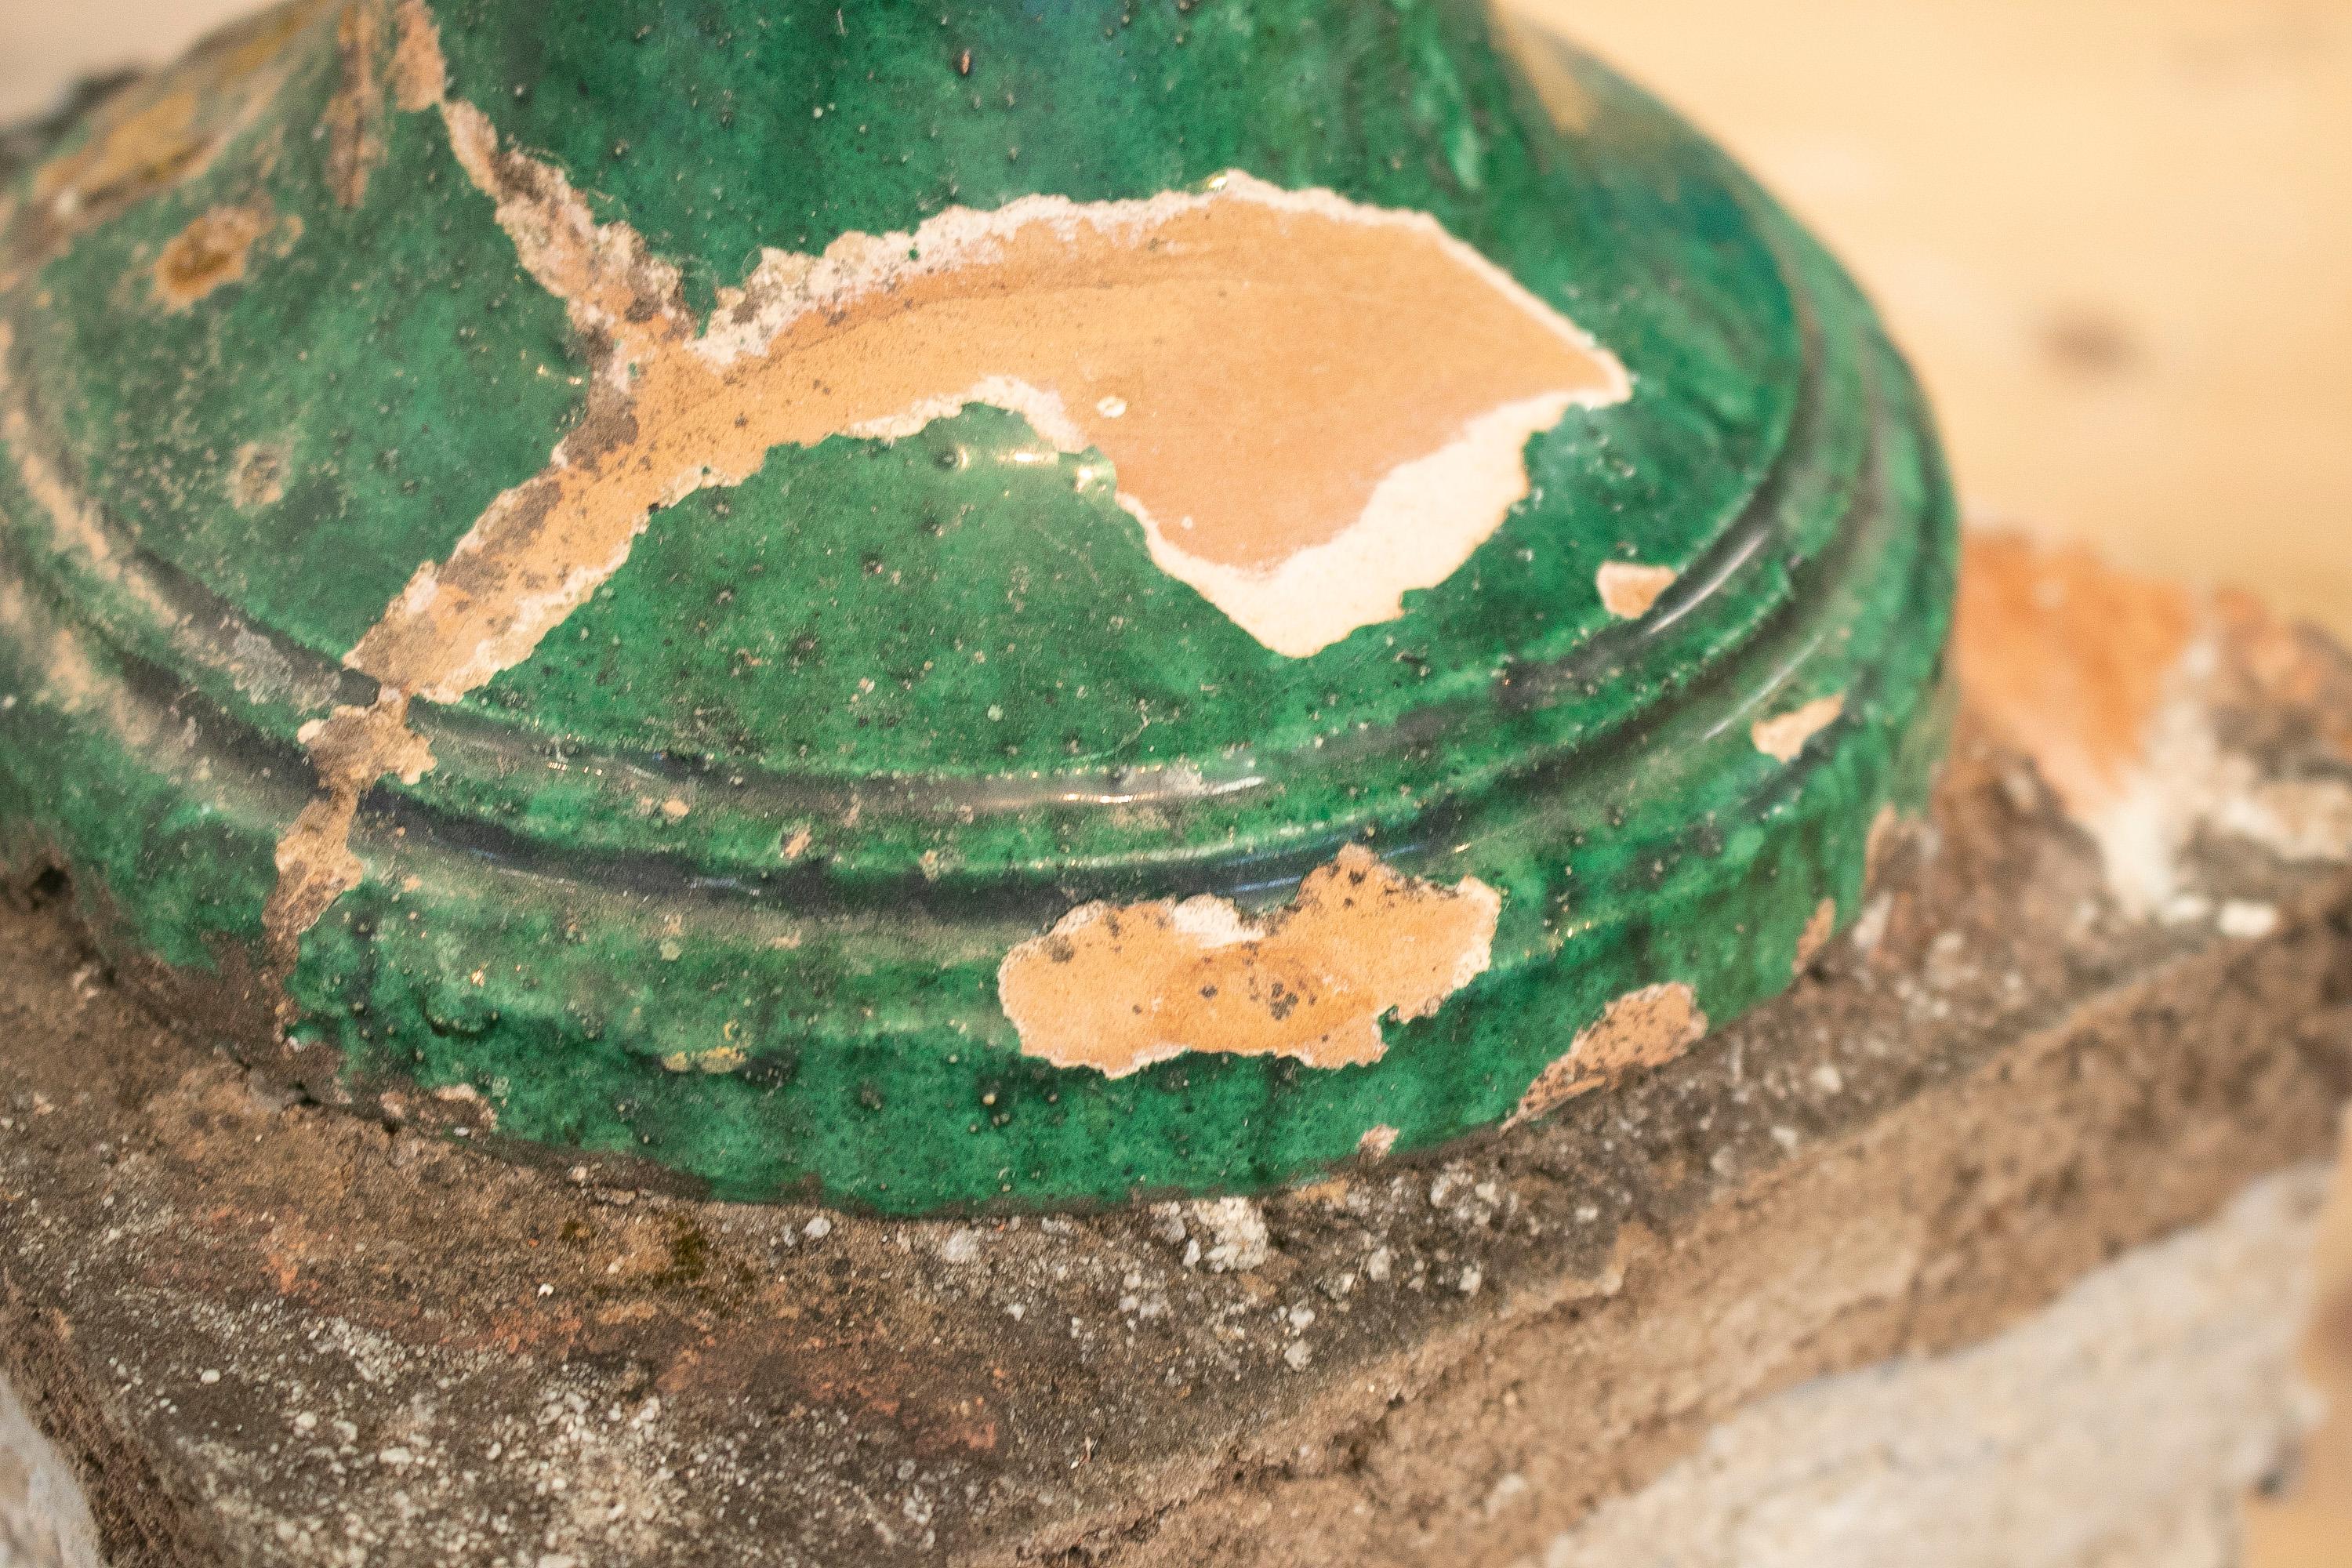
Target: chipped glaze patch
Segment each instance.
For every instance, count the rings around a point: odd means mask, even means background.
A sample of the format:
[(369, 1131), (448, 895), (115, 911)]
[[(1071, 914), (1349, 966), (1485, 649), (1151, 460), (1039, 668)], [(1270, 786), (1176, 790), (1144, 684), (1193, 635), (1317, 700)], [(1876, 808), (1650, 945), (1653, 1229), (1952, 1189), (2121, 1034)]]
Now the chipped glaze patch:
[(373, 707), (338, 707), (329, 718), (304, 724), (299, 735), (318, 775), (320, 791), (302, 810), (278, 847), (274, 861), (279, 877), (264, 909), (263, 924), (274, 964), (290, 968), (296, 942), (342, 893), (358, 885), (363, 867), (348, 846), (360, 799), (381, 777), (392, 773), (413, 784), (435, 763), (426, 743), (406, 726), (407, 696), (387, 689)]
[(298, 0), (215, 33), (178, 65), (131, 84), (91, 111), (87, 136), (62, 150), (33, 171), (26, 205), (7, 228), (0, 253), (0, 292), (5, 292), (94, 227), (145, 199), (203, 174), (229, 142), (254, 123), (285, 80), (289, 43), (327, 12), (333, 0)]
[[(1118, 503), (1142, 523), (1153, 559), (1274, 650), (1299, 658), (1402, 610), (1402, 594), (1447, 578), (1528, 492), (1522, 447), (1571, 408), (1622, 401), (1631, 384), (1614, 357), (1425, 215), (1361, 206), (1326, 191), (1288, 192), (1234, 170), (1202, 191), (1097, 204), (1028, 195), (991, 212), (951, 207), (908, 233), (845, 235), (817, 257), (771, 250), (698, 331), (675, 274), (624, 224), (597, 225), (561, 172), (501, 147), (486, 116), (446, 96), (437, 100), (461, 165), (497, 205), (528, 271), (611, 345), (597, 379), (607, 404), (559, 447), (550, 468), (499, 499), (444, 563), (425, 567), (352, 657), (356, 667), (430, 665), (412, 689), (445, 701), (514, 664), (618, 566), (650, 513), (703, 488), (741, 483), (774, 448), (842, 435), (895, 440), (978, 403), (1020, 414), (1055, 452), (1103, 451), (1116, 469)], [(401, 100), (439, 78), (427, 16), (402, 11)]]
[(1367, 1130), (1359, 1141), (1358, 1151), (1360, 1157), (1375, 1161), (1386, 1158), (1391, 1152), (1400, 1135), (1400, 1129), (1387, 1124), (1378, 1124)]
[(1808, 742), (1841, 716), (1844, 707), (1842, 694), (1813, 700), (1789, 712), (1755, 721), (1749, 731), (1756, 749), (1783, 763), (1796, 760)]
[(2026, 753), (2063, 811), (2097, 846), (2111, 893), (2126, 914), (2154, 919), (2202, 900), (2184, 884), (2183, 852), (2200, 831), (2212, 829), (2252, 843), (2290, 862), (2352, 858), (2352, 786), (2334, 778), (2263, 779), (2250, 759), (2226, 747), (2211, 719), (2216, 685), (2227, 680), (2225, 647), (2277, 701), (2329, 711), (2316, 690), (2304, 684), (2294, 637), (2266, 612), (2236, 594), (2206, 595), (2115, 570), (2087, 549), (2044, 550), (2013, 536), (1980, 535), (1971, 541), (1958, 600), (1954, 658), (1972, 702), (1999, 738)]
[(1836, 905), (1834, 900), (1825, 897), (1819, 901), (1800, 935), (1792, 964), (1792, 974), (1801, 975), (1809, 968), (1832, 938), (1835, 931)]
[(681, 1073), (694, 1071), (716, 1075), (740, 1070), (750, 1060), (745, 1051), (736, 1045), (723, 1044), (699, 1052), (674, 1052), (662, 1057), (661, 1063), (666, 1070)]
[(1596, 574), (1596, 586), (1604, 608), (1613, 616), (1633, 620), (1647, 614), (1679, 574), (1672, 568), (1612, 561), (1601, 565)]
[(340, 205), (354, 209), (363, 203), (373, 171), (385, 157), (383, 121), (386, 98), (382, 69), (386, 31), (383, 0), (350, 0), (338, 22), (337, 44), (342, 75), (339, 88), (328, 106), (323, 125), (329, 141), (328, 184)]
[(446, 91), (446, 69), (434, 23), (421, 0), (400, 0), (395, 12), (397, 31), (390, 77), (395, 106), (404, 112), (418, 112), (436, 107)]
[[(654, 512), (705, 488), (740, 485), (778, 445), (811, 445), (835, 435), (896, 439), (978, 402), (1020, 413), (1060, 453), (1102, 449), (1118, 471), (1118, 503), (1144, 526), (1152, 558), (1277, 652), (1301, 657), (1402, 609), (1402, 593), (1450, 576), (1527, 493), (1524, 443), (1574, 407), (1622, 401), (1632, 384), (1615, 357), (1424, 214), (1365, 207), (1326, 191), (1288, 192), (1235, 170), (1198, 192), (1090, 204), (1029, 195), (990, 213), (950, 207), (909, 233), (844, 235), (817, 257), (772, 250), (698, 328), (677, 275), (625, 223), (599, 224), (562, 171), (506, 147), (479, 109), (450, 96), (435, 20), (419, 0), (404, 0), (397, 12), (392, 94), (403, 109), (438, 110), (459, 166), (488, 196), (527, 272), (560, 300), (595, 358), (586, 414), (541, 471), (498, 497), (442, 562), (424, 563), (344, 660), (402, 695), (451, 702), (518, 664), (622, 565)], [(1170, 342), (1212, 344), (1214, 352), (1171, 353)]]
[(220, 288), (243, 279), (253, 245), (270, 230), (274, 221), (267, 210), (250, 206), (221, 206), (200, 215), (163, 247), (152, 270), (152, 288), (157, 301), (171, 310), (184, 310)]
[(2200, 666), (2212, 662), (2198, 598), (2180, 587), (2116, 572), (2086, 549), (2045, 550), (2014, 536), (1981, 535), (1971, 541), (1958, 592), (1953, 656), (1964, 687), (1999, 736), (2027, 753), (2065, 812), (2098, 843), (2111, 888), (2126, 909), (2145, 914), (2163, 906), (2176, 891), (2176, 859), (2200, 811), (2192, 800), (2220, 760), (2195, 699)]
[(270, 506), (283, 499), (291, 457), (290, 445), (285, 441), (267, 442), (247, 442), (236, 451), (226, 479), (226, 490), (232, 504), (241, 510), (249, 511)]
[(1612, 1001), (1599, 1020), (1578, 1033), (1568, 1051), (1545, 1068), (1530, 1085), (1507, 1125), (1547, 1115), (1575, 1097), (1605, 1085), (1634, 1068), (1654, 1067), (1675, 1058), (1704, 1037), (1709, 1025), (1689, 984), (1675, 982), (1644, 987)]
[(1425, 1017), (1488, 966), (1501, 897), (1475, 878), (1447, 887), (1399, 874), (1358, 845), (1305, 878), (1294, 903), (1255, 923), (1221, 898), (1080, 906), (1045, 934), (1013, 948), (999, 968), (999, 995), (1024, 1053), (1066, 1068), (1087, 1067), (1117, 1079), (1189, 1051), (1246, 1056), (1282, 1055), (1320, 1068), (1368, 1064), (1384, 1055), (1381, 1019)]

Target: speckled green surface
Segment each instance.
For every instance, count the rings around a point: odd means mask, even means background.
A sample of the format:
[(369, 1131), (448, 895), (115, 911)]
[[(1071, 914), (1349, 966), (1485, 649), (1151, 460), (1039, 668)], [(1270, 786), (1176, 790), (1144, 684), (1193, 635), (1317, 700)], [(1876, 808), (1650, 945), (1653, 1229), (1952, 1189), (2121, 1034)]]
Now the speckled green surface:
[[(331, 1097), (467, 1085), (521, 1145), (637, 1156), (735, 1197), (803, 1188), (882, 1209), (1115, 1200), (1138, 1191), (1248, 1189), (1329, 1167), (1381, 1124), (1412, 1150), (1497, 1121), (1612, 997), (1680, 980), (1718, 1022), (1780, 991), (1818, 900), (1857, 913), (1866, 836), (1882, 805), (1919, 803), (1940, 741), (1939, 674), (1955, 557), (1950, 501), (1917, 392), (1850, 283), (1766, 198), (1668, 113), (1580, 57), (1563, 57), (1591, 102), (1580, 129), (1559, 130), (1464, 5), (1278, 0), (1166, 5), (437, 3), (452, 87), (680, 267), (698, 309), (772, 245), (798, 250), (1030, 193), (1143, 196), (1233, 169), (1434, 216), (1622, 357), (1636, 391), (1529, 442), (1531, 493), (1462, 569), (1385, 621), (1299, 660), (1273, 654), (1149, 560), (1140, 526), (1060, 462), (1001, 463), (1037, 445), (1018, 416), (977, 406), (906, 439), (775, 448), (754, 478), (658, 511), (621, 571), (522, 663), (458, 702), (415, 712), (439, 765), (366, 798), (354, 841), (368, 874), (305, 938), (291, 974), (293, 1059)], [(0, 855), (62, 860), (112, 949), (250, 991), (275, 845), (312, 787), (297, 729), (373, 688), (337, 664), (422, 561), (441, 558), (494, 496), (535, 472), (582, 407), (586, 356), (453, 158), (439, 118), (382, 109), (384, 156), (356, 207), (330, 193), (322, 123), (343, 73), (334, 7), (312, 5), (268, 96), (206, 162), (59, 234), (23, 174), (0, 246), (6, 405), (0, 416)], [(1215, 892), (1267, 908), (1350, 839), (1419, 876), (1481, 879), (1504, 894), (1493, 968), (1363, 1068), (1190, 1055), (1118, 1080), (1024, 1058), (994, 996), (997, 963), (1079, 901)], [(171, 312), (146, 288), (160, 247), (208, 207), (264, 202), (275, 219), (242, 278)], [(1677, 587), (1642, 622), (1612, 622), (1592, 577), (1612, 557), (1676, 566)], [(1748, 724), (1832, 693), (1845, 710), (1791, 764), (1760, 753)], [(238, 452), (260, 445), (282, 463), (282, 495), (231, 495)], [(725, 1046), (744, 1057), (725, 1073), (663, 1067)]]

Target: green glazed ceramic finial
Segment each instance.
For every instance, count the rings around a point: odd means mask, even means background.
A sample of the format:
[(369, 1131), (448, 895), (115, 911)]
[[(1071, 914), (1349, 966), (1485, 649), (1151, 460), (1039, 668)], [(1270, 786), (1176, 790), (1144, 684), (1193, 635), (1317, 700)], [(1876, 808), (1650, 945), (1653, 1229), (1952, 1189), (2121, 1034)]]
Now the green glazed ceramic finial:
[(566, 1163), (593, 1158), (749, 1199), (800, 1193), (904, 1213), (1254, 1189), (1547, 1112), (1774, 994), (1859, 904), (1874, 833), (1921, 803), (1937, 748), (1955, 527), (1917, 389), (1848, 280), (1768, 198), (1683, 123), (1585, 58), (1455, 0), (540, 5), (537, 0), (299, 0), (85, 113), (0, 193), (0, 860), (64, 867), (105, 950), (174, 1014), (315, 1092)]

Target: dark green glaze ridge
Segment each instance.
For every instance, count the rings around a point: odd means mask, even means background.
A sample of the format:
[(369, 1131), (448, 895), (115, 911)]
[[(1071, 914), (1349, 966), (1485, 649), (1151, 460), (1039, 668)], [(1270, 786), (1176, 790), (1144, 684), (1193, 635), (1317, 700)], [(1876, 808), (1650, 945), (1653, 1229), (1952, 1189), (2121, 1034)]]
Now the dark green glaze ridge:
[[(1374, 1125), (1415, 1150), (1496, 1122), (1614, 996), (1679, 980), (1717, 1024), (1781, 991), (1819, 900), (1859, 913), (1868, 836), (1884, 808), (1918, 809), (1943, 738), (1941, 666), (1957, 547), (1948, 485), (1918, 391), (1849, 280), (1766, 196), (1665, 110), (1579, 55), (1561, 58), (1591, 101), (1580, 130), (1559, 131), (1465, 5), (1275, 0), (1160, 6), (782, 7), (736, 0), (574, 7), (443, 0), (451, 86), (680, 267), (699, 309), (769, 245), (802, 249), (1037, 191), (1101, 200), (1192, 185), (1224, 169), (1433, 215), (1623, 359), (1637, 392), (1529, 442), (1530, 496), (1449, 580), (1310, 658), (1275, 656), (1150, 562), (1135, 521), (1053, 464), (1002, 472), (990, 455), (1030, 439), (1017, 416), (977, 406), (895, 444), (844, 438), (772, 451), (759, 475), (658, 511), (621, 571), (526, 661), (457, 703), (416, 712), (439, 765), (367, 796), (353, 842), (368, 875), (301, 941), (290, 1059), (332, 1066), (332, 1097), (470, 1088), (517, 1151), (630, 1156), (742, 1199), (801, 1191), (898, 1212), (1258, 1188), (1342, 1163)], [(110, 952), (230, 994), (257, 973), (275, 846), (312, 790), (299, 727), (373, 690), (338, 662), (421, 561), (436, 558), (580, 416), (584, 356), (426, 114), (383, 112), (383, 157), (356, 208), (329, 192), (320, 126), (343, 75), (333, 8), (313, 5), (271, 100), (203, 168), (43, 251), (25, 174), (0, 250), (16, 421), (0, 444), (0, 858), (65, 864)], [(1192, 1054), (1117, 1080), (1024, 1058), (994, 994), (998, 962), (1078, 902), (1218, 893), (1265, 910), (1349, 841), (1418, 876), (1483, 879), (1504, 895), (1492, 968), (1362, 1068)], [(247, 276), (171, 313), (142, 291), (161, 247), (208, 207), (261, 200), (294, 241), (257, 245)], [(1676, 586), (1640, 622), (1612, 621), (1592, 574), (1619, 556), (1676, 567)], [(1789, 764), (1757, 751), (1749, 722), (1835, 693), (1844, 710)], [(257, 441), (283, 451), (283, 494), (241, 507), (228, 494), (233, 454)], [(746, 1054), (730, 1073), (663, 1067), (725, 1044)], [(102, 546), (56, 522), (61, 484)]]

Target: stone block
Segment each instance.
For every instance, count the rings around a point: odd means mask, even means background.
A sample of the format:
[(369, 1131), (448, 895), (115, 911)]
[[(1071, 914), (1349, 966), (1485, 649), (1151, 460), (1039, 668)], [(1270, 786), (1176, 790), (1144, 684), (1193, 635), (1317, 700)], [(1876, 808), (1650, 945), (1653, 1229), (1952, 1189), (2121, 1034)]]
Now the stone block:
[(1014, 1563), (1357, 1565), (1624, 1563), (1627, 1542), (1672, 1564), (1883, 1563), (1890, 1542), (1933, 1563), (2227, 1561), (2232, 1485), (2280, 1461), (2302, 1417), (2287, 1370), (2303, 1247), (2352, 1071), (2352, 660), (2234, 596), (2198, 597), (1980, 538), (1963, 585), (1957, 743), (1929, 816), (1888, 826), (1864, 918), (1817, 952), (1789, 994), (1681, 1054), (1498, 1133), (1265, 1198), (1139, 1205), (1093, 1214), (903, 1222), (809, 1207), (720, 1205), (485, 1157), (429, 1106), (392, 1122), (287, 1100), (202, 1037), (155, 1022), (121, 994), (38, 882), (0, 909), (0, 1370), (81, 1487), (107, 1563), (145, 1564)]

